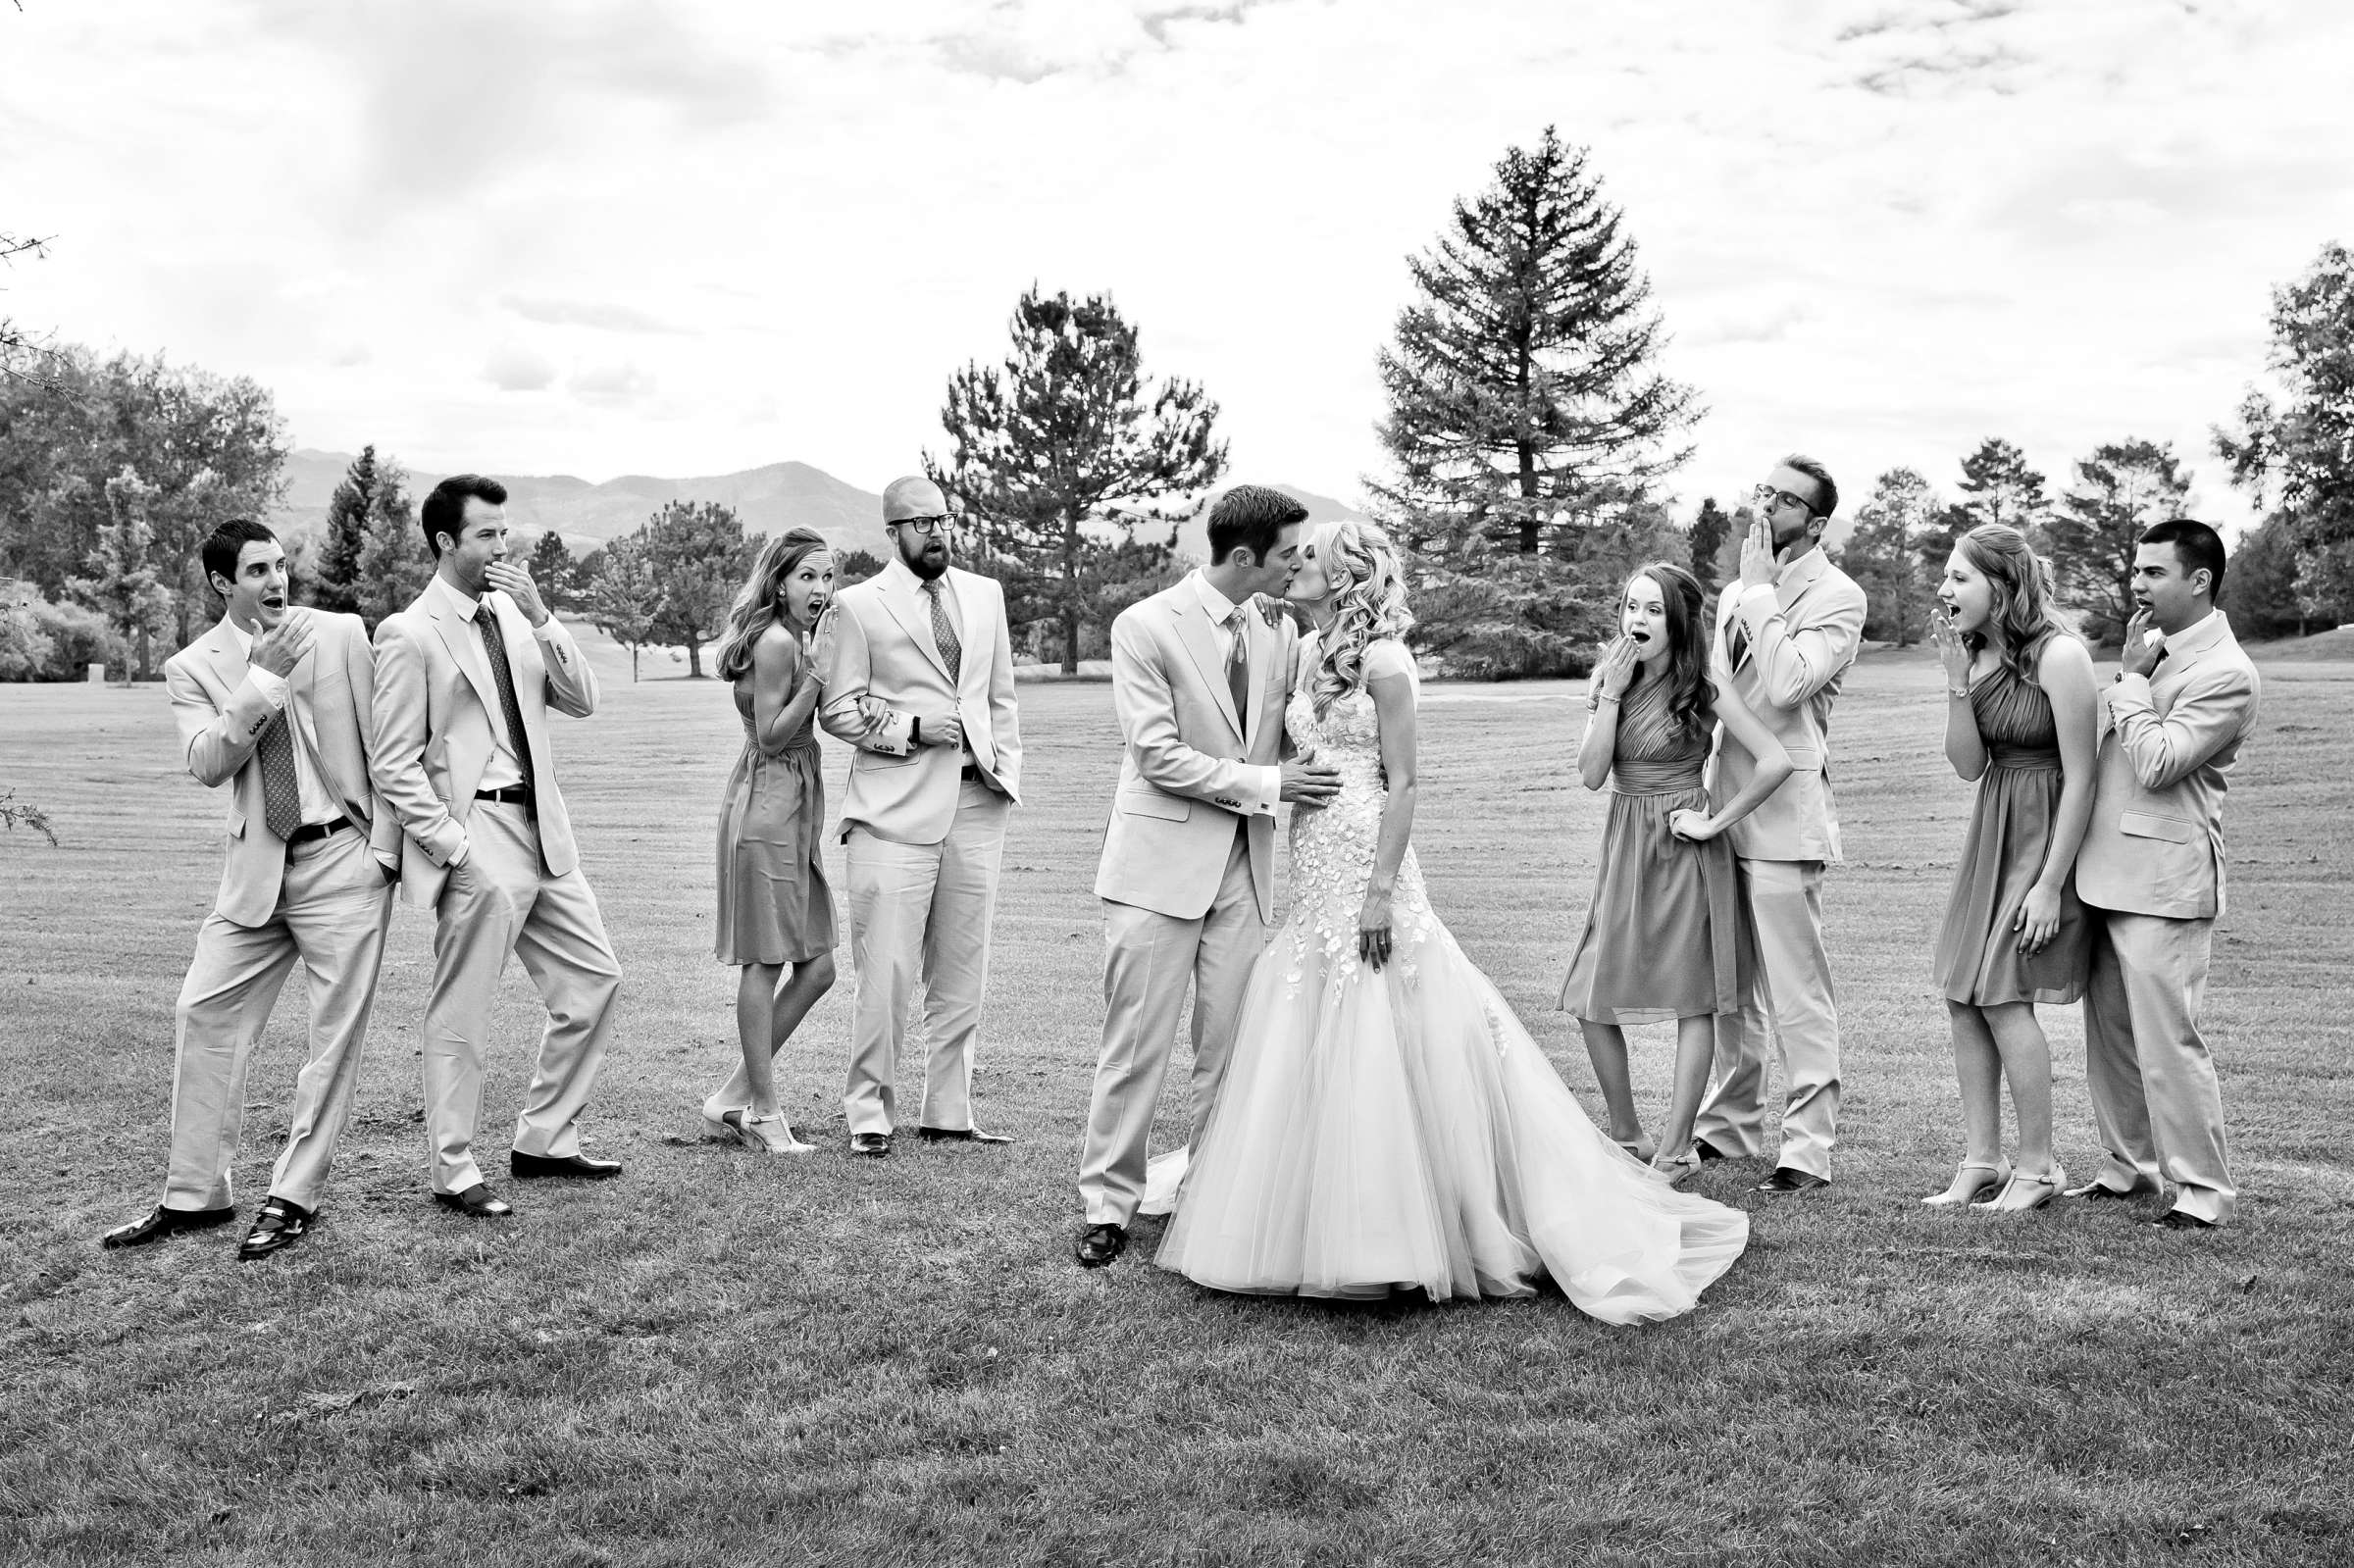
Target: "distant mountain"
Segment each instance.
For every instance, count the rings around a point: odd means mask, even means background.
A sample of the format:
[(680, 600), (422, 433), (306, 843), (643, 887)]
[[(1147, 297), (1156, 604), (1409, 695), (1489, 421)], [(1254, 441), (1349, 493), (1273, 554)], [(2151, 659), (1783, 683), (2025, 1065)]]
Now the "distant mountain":
[[(593, 484), (574, 476), (521, 477), (489, 469), (507, 487), (509, 520), (520, 532), (557, 531), (578, 554), (634, 530), (669, 500), (698, 500), (729, 505), (752, 532), (766, 534), (793, 526), (811, 527), (839, 546), (879, 551), (882, 499), (807, 464), (791, 460), (723, 476), (675, 479), (632, 475)], [(353, 455), (297, 448), (286, 463), (287, 494), (272, 520), (296, 534), (318, 528)], [(1312, 521), (1364, 515), (1338, 500), (1285, 484), (1275, 486), (1307, 506)], [(1199, 517), (1179, 527), (1179, 548), (1197, 557), (1206, 556), (1206, 523)], [(420, 497), (444, 476), (420, 472), (410, 476), (410, 495)]]

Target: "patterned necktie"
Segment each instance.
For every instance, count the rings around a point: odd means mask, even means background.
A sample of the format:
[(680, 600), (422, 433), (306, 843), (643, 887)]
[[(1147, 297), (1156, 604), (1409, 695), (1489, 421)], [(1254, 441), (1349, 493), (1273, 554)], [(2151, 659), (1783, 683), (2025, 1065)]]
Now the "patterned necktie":
[(924, 582), (923, 588), (931, 601), (930, 612), (933, 632), (938, 650), (953, 684), (960, 681), (961, 657), (961, 642), (947, 615), (942, 593), (942, 580), (934, 579)]
[(1728, 638), (1731, 666), (1737, 668), (1746, 657), (1749, 647), (1749, 640), (1744, 623), (1736, 618)]
[(1249, 720), (1247, 699), (1250, 687), (1248, 665), (1248, 648), (1243, 606), (1237, 605), (1223, 623), (1231, 633), (1226, 664), (1226, 674), (1238, 727), (1247, 728)]
[(475, 619), (480, 628), (497, 690), (503, 718), (525, 789), (531, 789), (534, 784), (533, 760), (503, 638), (496, 616), (486, 598), (478, 602)]
[(292, 694), (290, 688), (287, 694), (288, 708), (274, 715), (257, 737), (257, 754), (261, 762), (266, 824), (270, 832), (281, 839), (289, 837), (301, 824), (302, 811), (289, 716)]

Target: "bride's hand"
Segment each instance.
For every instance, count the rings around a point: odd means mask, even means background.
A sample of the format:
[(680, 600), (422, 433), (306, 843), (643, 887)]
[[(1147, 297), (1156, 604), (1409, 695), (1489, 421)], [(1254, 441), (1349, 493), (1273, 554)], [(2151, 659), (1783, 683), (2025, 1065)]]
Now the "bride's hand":
[(1392, 954), (1392, 941), (1390, 896), (1387, 891), (1369, 885), (1358, 918), (1358, 954), (1377, 973)]
[(1703, 842), (1714, 837), (1718, 831), (1709, 815), (1692, 808), (1682, 808), (1671, 813), (1668, 824), (1671, 834), (1677, 838), (1692, 842)]

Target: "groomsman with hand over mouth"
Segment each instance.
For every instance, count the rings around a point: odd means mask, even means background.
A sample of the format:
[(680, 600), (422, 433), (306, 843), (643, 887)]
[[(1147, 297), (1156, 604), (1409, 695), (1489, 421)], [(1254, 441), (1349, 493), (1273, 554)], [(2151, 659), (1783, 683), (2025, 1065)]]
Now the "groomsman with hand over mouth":
[(148, 1215), (106, 1234), (107, 1248), (136, 1246), (233, 1218), (230, 1171), (246, 1097), (245, 1073), (251, 1051), (297, 958), (305, 965), (311, 1012), (311, 1058), (299, 1075), (286, 1144), (238, 1257), (257, 1259), (298, 1242), (314, 1225), (331, 1160), (353, 1095), (389, 917), (389, 883), (397, 874), (398, 824), (372, 787), (368, 746), (374, 668), (365, 630), (357, 617), (290, 607), (285, 554), (268, 527), (238, 519), (220, 526), (201, 548), (207, 582), (226, 601), (223, 621), (167, 663), (166, 679), (188, 771), (209, 787), (230, 784), (226, 865), (214, 908), (203, 923), (178, 1006), (172, 1143), (164, 1198)]
[(596, 708), (599, 686), (571, 637), (545, 605), (527, 570), (509, 560), (504, 486), (482, 476), (460, 474), (438, 483), (421, 507), (421, 524), (437, 565), (435, 577), (411, 607), (386, 619), (377, 632), (374, 771), (378, 786), (405, 829), (403, 887), (409, 902), (435, 910), (435, 970), (422, 1028), (431, 1189), (437, 1203), (474, 1218), (503, 1218), (513, 1210), (491, 1191), (474, 1155), (490, 1005), (508, 952), (519, 957), (540, 992), (549, 1017), (515, 1130), (509, 1170), (515, 1178), (611, 1178), (622, 1166), (582, 1153), (579, 1121), (607, 1048), (620, 974), (596, 901), (581, 870), (545, 721), (549, 709), (586, 719)]

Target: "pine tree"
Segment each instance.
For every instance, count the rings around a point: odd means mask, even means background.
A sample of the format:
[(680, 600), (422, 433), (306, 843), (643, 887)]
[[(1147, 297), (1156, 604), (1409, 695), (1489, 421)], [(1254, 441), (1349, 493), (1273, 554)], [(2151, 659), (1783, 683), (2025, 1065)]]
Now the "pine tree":
[(700, 648), (723, 632), (727, 612), (750, 568), (752, 549), (734, 511), (721, 503), (669, 501), (631, 536), (652, 577), (658, 604), (648, 634), (651, 641), (687, 648), (691, 678), (701, 678)]
[(374, 445), (369, 443), (352, 462), (330, 499), (326, 522), (312, 574), (309, 602), (324, 611), (359, 614), (361, 568), (380, 481)]
[(1713, 595), (1719, 585), (1718, 557), (1730, 532), (1731, 525), (1730, 516), (1719, 509), (1714, 497), (1706, 497), (1688, 532), (1690, 564), (1705, 591)]
[(2085, 613), (2084, 632), (2095, 641), (2119, 640), (2135, 608), (2131, 593), (2131, 576), (2139, 534), (2152, 525), (2183, 513), (2192, 477), (2181, 469), (2170, 445), (2136, 438), (2103, 445), (2074, 465), (2077, 477), (2045, 530), (2061, 601)]
[(2050, 512), (2045, 477), (2028, 466), (2022, 450), (2001, 437), (1987, 437), (1962, 463), (1959, 506), (1972, 518), (1972, 524), (1999, 524), (2014, 527), (2032, 537)]
[[(128, 465), (104, 486), (111, 521), (101, 526), (86, 561), (87, 576), (69, 581), (68, 589), (106, 617), (111, 627), (128, 641), (135, 640), (135, 675), (141, 679), (151, 674), (151, 633), (173, 610), (175, 598), (158, 564), (148, 508), (157, 496), (157, 487), (147, 483)], [(127, 663), (126, 680), (133, 677), (133, 668)]]
[(579, 601), (579, 588), (575, 563), (560, 534), (551, 530), (539, 535), (528, 559), (528, 569), (549, 608), (556, 611), (571, 611)]
[(586, 603), (590, 622), (631, 652), (634, 684), (639, 679), (639, 651), (651, 640), (653, 625), (662, 607), (662, 594), (651, 566), (637, 536), (613, 539), (594, 554), (595, 569), (587, 588)]
[(358, 575), (357, 609), (371, 632), (386, 617), (409, 606), (435, 575), (436, 561), (423, 535), (416, 512), (406, 493), (407, 475), (398, 463), (388, 458), (378, 462)]
[(1044, 297), (1035, 285), (1020, 297), (1010, 327), (1013, 347), (1000, 367), (970, 363), (951, 378), (941, 419), (952, 444), (946, 462), (926, 454), (925, 471), (964, 512), (978, 533), (978, 558), (1003, 576), (1010, 620), (1052, 619), (1060, 624), (1064, 670), (1076, 671), (1083, 626), (1099, 611), (1107, 581), (1133, 582), (1166, 568), (1135, 559), (1140, 525), (1191, 512), (1226, 468), (1227, 448), (1211, 434), (1218, 408), (1196, 383), (1175, 378), (1148, 387), (1142, 369), (1138, 333), (1106, 295)]
[(1675, 439), (1702, 415), (1696, 393), (1655, 368), (1663, 329), (1618, 211), (1606, 203), (1584, 149), (1564, 147), (1550, 126), (1535, 150), (1509, 149), (1487, 189), (1454, 205), (1454, 223), (1432, 251), (1408, 262), (1418, 298), (1397, 318), (1396, 342), (1378, 361), (1391, 410), (1379, 432), (1399, 471), (1395, 484), (1369, 486), (1418, 547), (1458, 551), (1474, 536), (1525, 555), (1568, 553), (1561, 536), (1612, 517), (1690, 456)]
[[(1879, 475), (1869, 499), (1858, 510), (1855, 525), (1839, 558), (1843, 570), (1865, 590), (1868, 606), (1864, 636), (1907, 646), (1925, 634), (1929, 594), (1935, 583), (1922, 570), (1921, 535), (1932, 527), (1941, 505), (1927, 481), (1913, 469), (1897, 468)], [(1937, 561), (1942, 574), (1943, 554)]]

